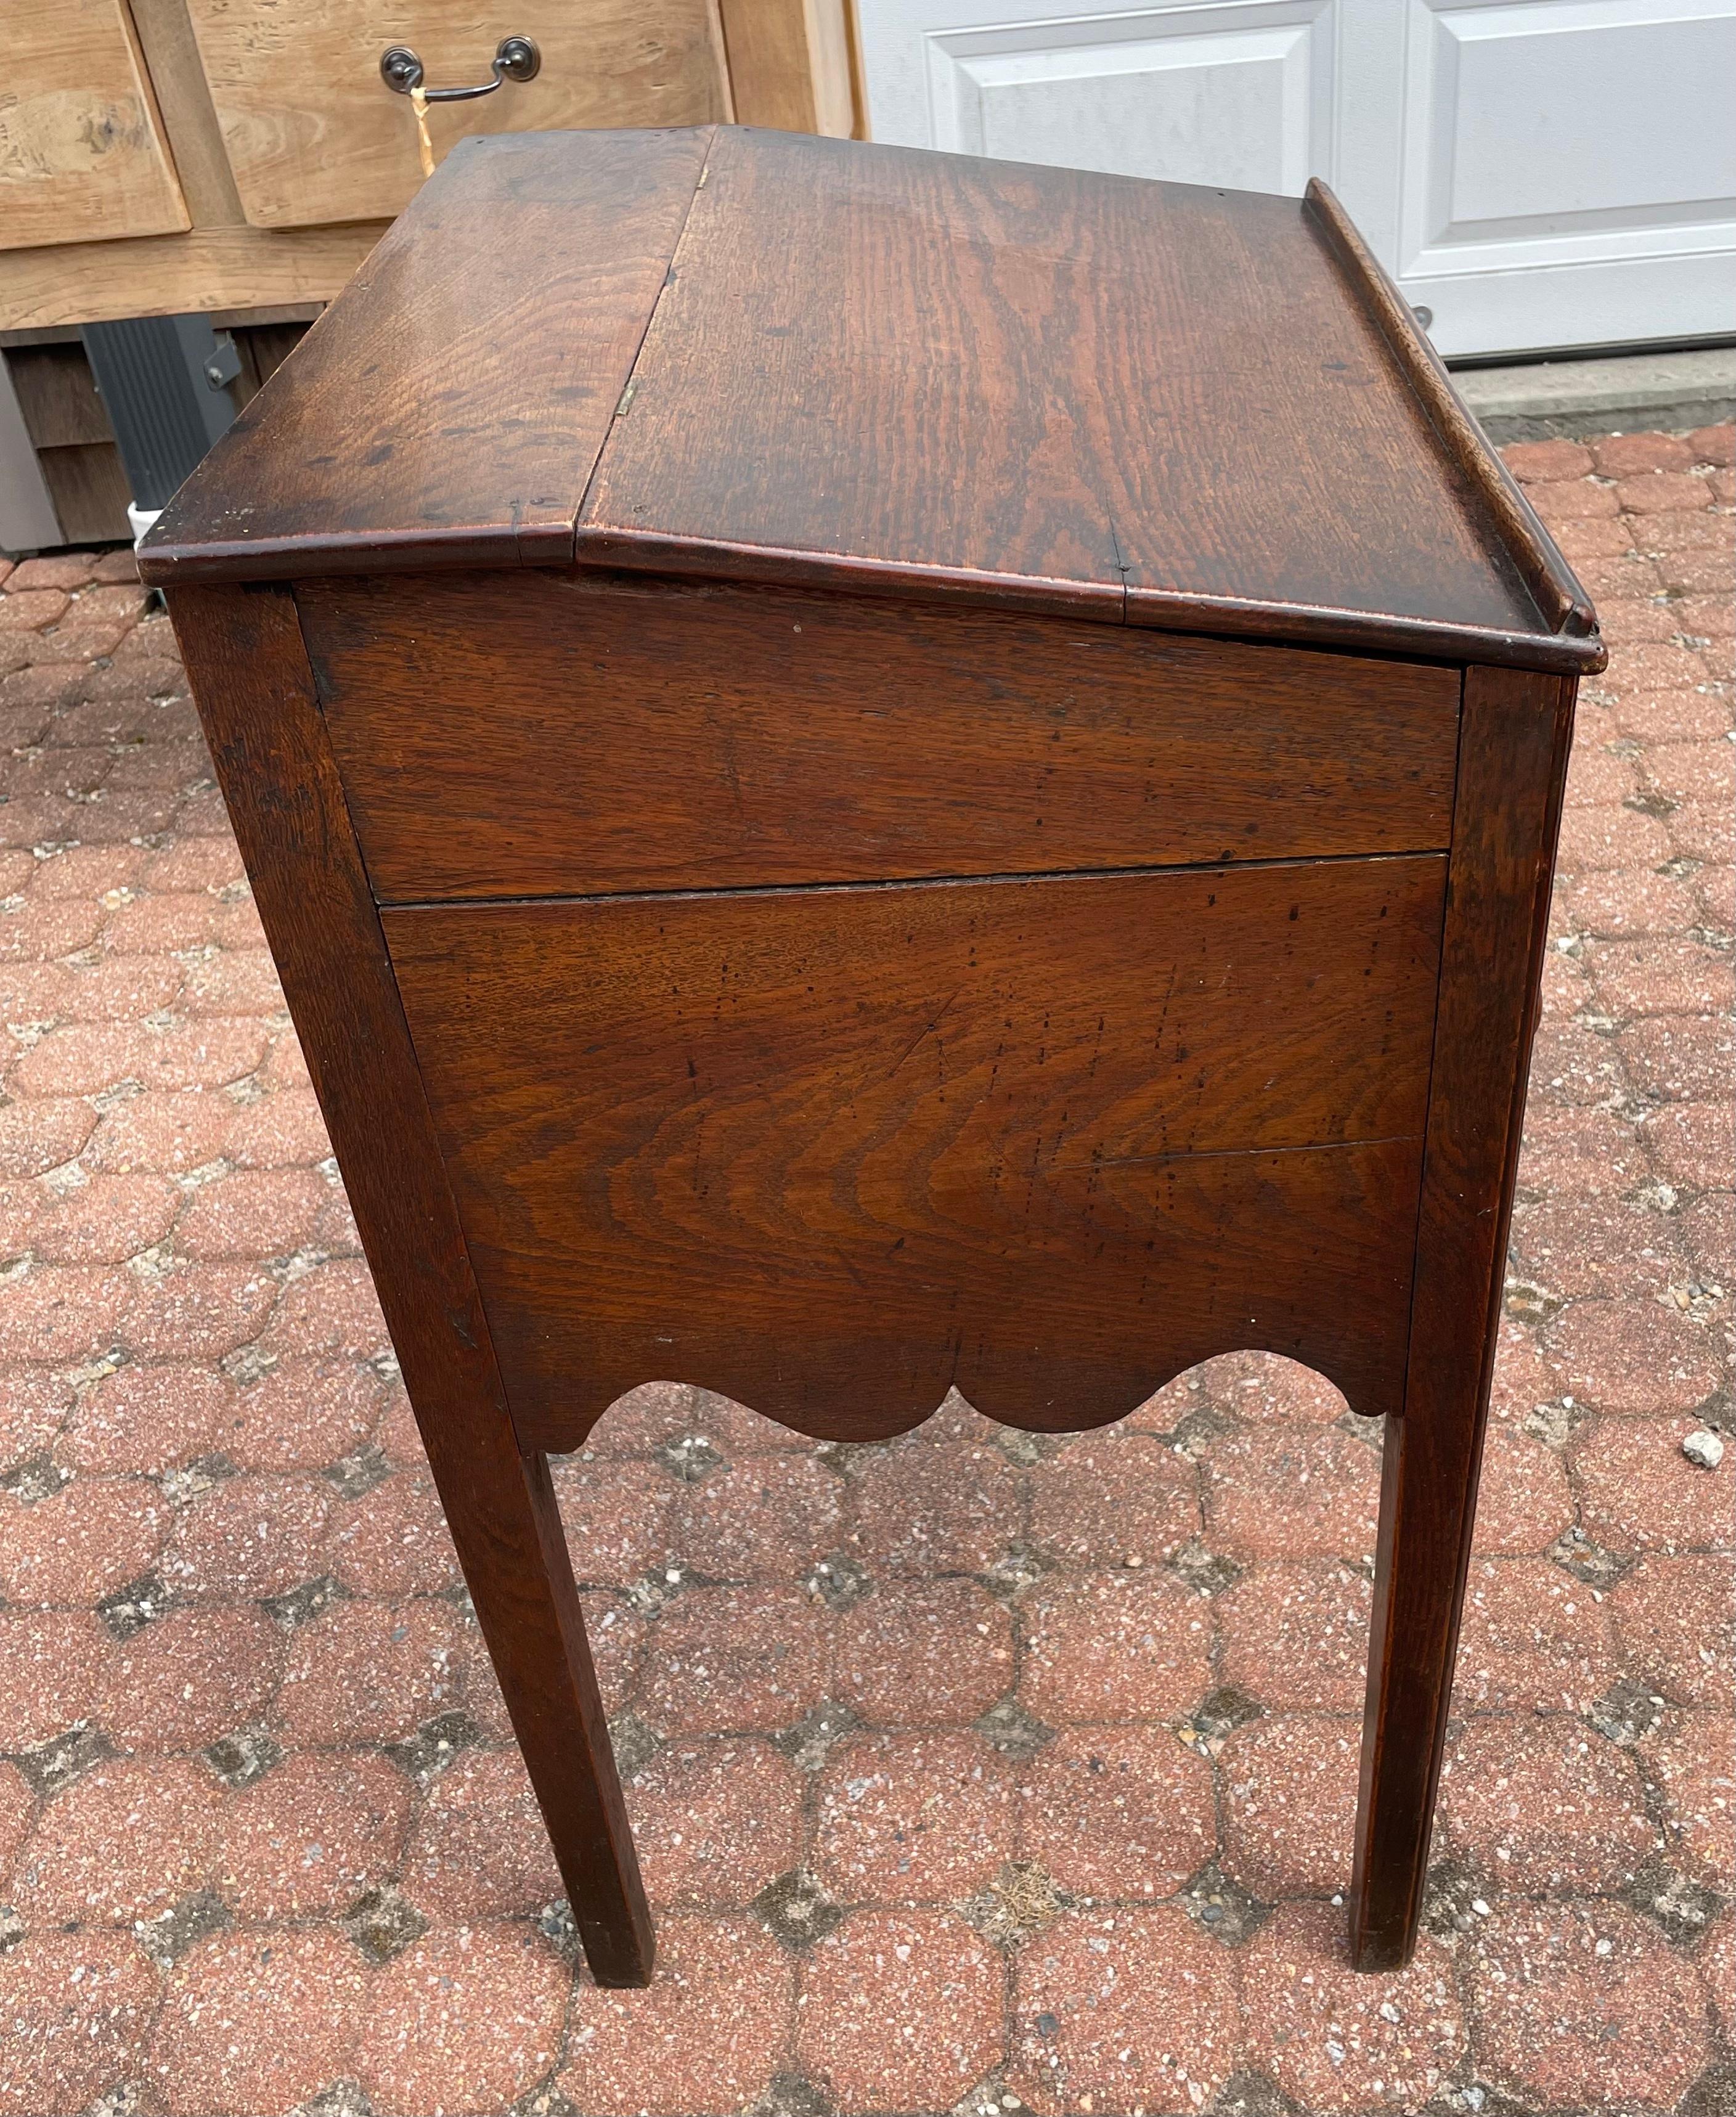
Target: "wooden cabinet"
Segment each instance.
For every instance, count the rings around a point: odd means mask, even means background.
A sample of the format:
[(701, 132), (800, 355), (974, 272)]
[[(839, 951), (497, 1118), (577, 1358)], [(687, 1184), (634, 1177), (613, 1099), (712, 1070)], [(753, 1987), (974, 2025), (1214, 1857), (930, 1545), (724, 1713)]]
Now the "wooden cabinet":
[(396, 215), (422, 182), (415, 113), (408, 98), (390, 93), (379, 72), (381, 53), (396, 44), (415, 49), (431, 89), (485, 83), (501, 35), (528, 35), (539, 48), (540, 70), (528, 83), (509, 80), (484, 99), (428, 105), (431, 148), (439, 159), (467, 135), (585, 127), (686, 127), (726, 116), (727, 71), (720, 21), (710, 0), (494, 0), (492, 14), (467, 0), (312, 0), (266, 9), (249, 0), (188, 0), (191, 19), (231, 170), (248, 223), (260, 228), (296, 228)]
[(478, 99), (428, 106), (429, 145), (436, 164), (467, 136), (573, 128), (684, 127), (721, 119), (844, 136), (857, 127), (848, 0), (492, 0), (489, 8), (447, 0), (0, 0), (0, 336), (150, 313), (313, 311), (336, 293), (424, 179), (415, 109), (381, 78), (381, 56), (394, 45), (416, 52), (429, 90), (486, 83), (502, 38), (528, 36), (539, 48), (538, 71)]
[(36, 0), (0, 0), (0, 248), (22, 249), (106, 238), (162, 235), (191, 225), (125, 0), (65, 0), (53, 7)]
[(1251, 1346), (1308, 1363), (1388, 1424), (1353, 1921), (1360, 1964), (1390, 1968), (1414, 1944), (1470, 1538), (1576, 680), (1605, 661), (1589, 606), (1329, 193), (1296, 201), (724, 127), (511, 136), (461, 145), (144, 543), (142, 577), (163, 588), (466, 1573), (600, 1982), (645, 1982), (653, 1940), (546, 1465), (633, 1386), (657, 1380), (716, 1388), (808, 1433), (859, 1441), (908, 1430), (958, 1388), (984, 1414), (1031, 1431), (1103, 1426), (1195, 1361)]

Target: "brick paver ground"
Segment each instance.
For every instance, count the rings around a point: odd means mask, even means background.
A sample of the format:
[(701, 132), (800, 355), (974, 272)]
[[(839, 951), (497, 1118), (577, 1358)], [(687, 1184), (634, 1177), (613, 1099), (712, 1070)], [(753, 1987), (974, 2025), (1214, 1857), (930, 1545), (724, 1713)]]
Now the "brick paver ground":
[(1694, 2112), (1736, 2110), (1730, 1558), (1736, 1459), (1697, 1469), (1679, 1445), (1705, 1419), (1724, 1425), (1732, 1242), (1731, 429), (1510, 452), (1605, 613), (1613, 664), (1583, 699), (1530, 1114), (1510, 1295), (1426, 1937), (1404, 1976), (1352, 1976), (1342, 1944), (1379, 1438), (1301, 1369), (1241, 1355), (1209, 1363), (1112, 1430), (1055, 1445), (996, 1428), (958, 1405), (890, 1447), (816, 1448), (692, 1390), (641, 1391), (558, 1474), (663, 1940), (652, 1990), (604, 1995), (575, 1971), (556, 1878), (475, 1628), (169, 638), (116, 556), (21, 565), (0, 592), (0, 964), (5, 1017), (0, 1249), (0, 2111), (502, 2113), (1144, 2112)]

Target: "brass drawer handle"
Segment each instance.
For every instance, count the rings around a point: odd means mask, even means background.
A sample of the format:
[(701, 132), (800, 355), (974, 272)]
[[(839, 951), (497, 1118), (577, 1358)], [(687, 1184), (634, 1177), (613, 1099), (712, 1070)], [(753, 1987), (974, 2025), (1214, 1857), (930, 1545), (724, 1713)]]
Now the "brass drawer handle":
[[(424, 99), (428, 104), (470, 101), (494, 93), (508, 78), (525, 83), (537, 76), (541, 60), (537, 45), (528, 37), (513, 35), (501, 39), (492, 62), (493, 80), (477, 85), (424, 90)], [(379, 69), (387, 87), (396, 93), (408, 96), (421, 86), (425, 71), (419, 56), (408, 47), (395, 45), (383, 52)]]

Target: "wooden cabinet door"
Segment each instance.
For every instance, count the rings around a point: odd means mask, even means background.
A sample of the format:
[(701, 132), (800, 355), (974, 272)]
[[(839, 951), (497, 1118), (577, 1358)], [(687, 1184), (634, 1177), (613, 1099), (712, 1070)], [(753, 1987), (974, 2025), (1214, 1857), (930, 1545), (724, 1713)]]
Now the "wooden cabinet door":
[(180, 232), (191, 224), (123, 0), (0, 0), (0, 250)]
[(276, 228), (389, 218), (400, 213), (422, 181), (415, 114), (408, 99), (387, 89), (379, 62), (389, 46), (408, 45), (421, 59), (429, 90), (486, 82), (497, 44), (507, 35), (530, 36), (540, 48), (541, 72), (528, 84), (510, 81), (482, 100), (429, 107), (428, 125), (436, 160), (467, 135), (514, 131), (679, 126), (709, 122), (727, 116), (725, 76), (713, 0), (492, 0), (489, 9), (454, 0), (295, 0), (265, 10), (248, 0), (189, 0), (192, 23), (244, 210), (252, 225)]

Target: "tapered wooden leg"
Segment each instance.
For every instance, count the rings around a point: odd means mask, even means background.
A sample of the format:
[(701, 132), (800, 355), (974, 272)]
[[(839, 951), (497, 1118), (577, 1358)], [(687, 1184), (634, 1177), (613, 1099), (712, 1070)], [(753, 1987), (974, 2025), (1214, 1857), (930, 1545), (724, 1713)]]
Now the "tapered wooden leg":
[(1473, 1517), (1482, 1423), (1479, 1369), (1472, 1367), (1462, 1418), (1434, 1423), (1391, 1419), (1386, 1435), (1352, 1898), (1352, 1943), (1356, 1968), (1376, 1972), (1402, 1966), (1414, 1950), (1428, 1856)]
[(441, 1495), (481, 1627), (545, 1820), (592, 1974), (601, 1986), (636, 1986), (649, 1982), (654, 1959), (654, 1935), (546, 1456), (521, 1455), (505, 1443), (485, 1451), (472, 1446), (454, 1475), (440, 1479)]
[(551, 1838), (579, 1935), (600, 1985), (642, 1986), (652, 1974), (653, 1937), (573, 1577), (544, 1457), (520, 1451), (372, 897), (327, 738), (290, 590), (272, 583), (242, 588), (176, 588), (172, 615), (268, 938), (332, 1139), (461, 1563)]
[(1466, 675), (1428, 1119), (1425, 1131), (1404, 1408), (1387, 1426), (1351, 1924), (1354, 1961), (1361, 1970), (1387, 1970), (1407, 1962), (1415, 1946), (1445, 1730), (1504, 1275), (1504, 1260), (1573, 708), (1572, 685), (1519, 671), (1476, 668)]

